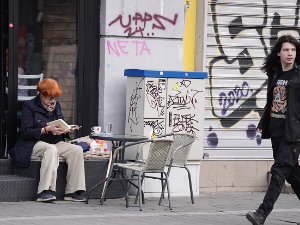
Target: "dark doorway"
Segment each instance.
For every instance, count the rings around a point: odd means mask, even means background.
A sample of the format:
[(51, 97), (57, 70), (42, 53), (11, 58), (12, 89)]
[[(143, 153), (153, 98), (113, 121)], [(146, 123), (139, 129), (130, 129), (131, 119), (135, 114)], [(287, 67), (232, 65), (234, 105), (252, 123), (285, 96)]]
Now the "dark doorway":
[(7, 111), (6, 96), (6, 88), (7, 84), (6, 67), (7, 63), (6, 54), (6, 50), (8, 46), (8, 32), (6, 24), (7, 24), (8, 18), (8, 1), (6, 0), (2, 0), (4, 1), (0, 1), (0, 35), (1, 39), (0, 44), (0, 74), (1, 78), (0, 87), (0, 106), (1, 104), (0, 116), (0, 158), (2, 158), (6, 156), (6, 124), (5, 115)]
[[(5, 143), (7, 133), (7, 150), (11, 149), (15, 144), (19, 128), (19, 124), (22, 101), (19, 95), (27, 95), (31, 92), (36, 92), (36, 90), (26, 90), (20, 93), (20, 74), (29, 75), (33, 75), (43, 73), (44, 77), (56, 79), (61, 84), (64, 93), (60, 100), (65, 120), (70, 124), (78, 124), (83, 126), (73, 137), (89, 135), (91, 126), (98, 124), (98, 116), (94, 109), (98, 109), (98, 87), (99, 65), (99, 42), (100, 4), (100, 0), (11, 0), (9, 1), (1, 1), (1, 10), (7, 9), (8, 19), (1, 18), (1, 32), (9, 36), (6, 46), (2, 46), (1, 53), (2, 53), (1, 63), (4, 63), (5, 48), (8, 46), (8, 68), (7, 97), (9, 100), (6, 109), (2, 111), (1, 138), (1, 144)], [(26, 85), (36, 85), (39, 80), (32, 80), (26, 79)], [(5, 147), (1, 146), (1, 157), (6, 157)], [(6, 78), (6, 71), (1, 70), (1, 76)], [(5, 86), (0, 88), (1, 93), (5, 95)], [(2, 45), (6, 43), (3, 41)]]

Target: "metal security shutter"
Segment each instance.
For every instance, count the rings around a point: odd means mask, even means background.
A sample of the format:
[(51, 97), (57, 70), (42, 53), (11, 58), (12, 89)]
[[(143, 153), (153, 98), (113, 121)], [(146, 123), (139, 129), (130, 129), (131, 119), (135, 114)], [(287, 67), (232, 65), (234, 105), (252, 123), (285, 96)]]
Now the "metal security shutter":
[(243, 1), (225, 1), (209, 0), (208, 5), (207, 18), (206, 65), (208, 76), (206, 87), (204, 146), (204, 153), (208, 153), (210, 158), (272, 158), (272, 154), (270, 140), (262, 140), (259, 133), (255, 131), (266, 102), (266, 82), (267, 76), (260, 71), (264, 59), (267, 54), (276, 41), (278, 37), (284, 34), (290, 34), (299, 39), (300, 30), (298, 26), (299, 8), (299, 1)]

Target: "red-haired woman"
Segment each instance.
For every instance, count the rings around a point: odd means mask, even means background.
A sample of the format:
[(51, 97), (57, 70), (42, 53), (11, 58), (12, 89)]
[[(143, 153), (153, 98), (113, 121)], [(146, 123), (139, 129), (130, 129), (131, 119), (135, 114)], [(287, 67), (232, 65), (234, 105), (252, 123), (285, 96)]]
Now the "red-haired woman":
[[(40, 174), (40, 180), (37, 194), (37, 201), (46, 202), (56, 201), (56, 197), (52, 195), (50, 191), (56, 191), (56, 185), (57, 171), (59, 163), (59, 156), (63, 157), (68, 165), (67, 180), (67, 184), (65, 190), (64, 200), (81, 201), (85, 201), (85, 198), (79, 194), (85, 191), (85, 177), (84, 168), (83, 151), (80, 146), (75, 145), (64, 142), (64, 137), (66, 133), (61, 127), (52, 125), (50, 126), (46, 123), (59, 119), (63, 119), (60, 105), (57, 98), (63, 94), (62, 90), (59, 84), (53, 79), (46, 78), (38, 83), (37, 88), (39, 94), (34, 98), (24, 103), (22, 110), (21, 129), (21, 134), (14, 148), (9, 153), (15, 165), (21, 167), (28, 167), (30, 160), (32, 154), (43, 156), (41, 163)], [(75, 131), (72, 128), (68, 133)]]

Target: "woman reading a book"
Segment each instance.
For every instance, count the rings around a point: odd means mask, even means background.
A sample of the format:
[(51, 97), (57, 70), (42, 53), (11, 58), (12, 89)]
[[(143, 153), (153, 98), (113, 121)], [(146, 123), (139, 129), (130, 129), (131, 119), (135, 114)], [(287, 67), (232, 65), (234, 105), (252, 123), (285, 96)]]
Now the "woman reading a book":
[(69, 133), (73, 132), (76, 127), (66, 130), (58, 125), (47, 125), (49, 122), (63, 118), (60, 105), (58, 99), (63, 93), (59, 84), (53, 79), (46, 78), (38, 83), (37, 88), (39, 94), (34, 98), (24, 103), (22, 110), (21, 129), (21, 134), (15, 146), (9, 153), (15, 165), (21, 167), (28, 167), (30, 160), (32, 154), (42, 156), (40, 172), (40, 181), (38, 186), (37, 201), (46, 202), (56, 201), (56, 197), (49, 191), (56, 191), (56, 185), (57, 171), (59, 163), (59, 156), (65, 159), (68, 166), (68, 170), (66, 179), (67, 183), (65, 190), (64, 200), (79, 201), (85, 201), (84, 197), (79, 194), (85, 190), (85, 175), (84, 168), (83, 151), (80, 146), (75, 145), (64, 142), (64, 137)]

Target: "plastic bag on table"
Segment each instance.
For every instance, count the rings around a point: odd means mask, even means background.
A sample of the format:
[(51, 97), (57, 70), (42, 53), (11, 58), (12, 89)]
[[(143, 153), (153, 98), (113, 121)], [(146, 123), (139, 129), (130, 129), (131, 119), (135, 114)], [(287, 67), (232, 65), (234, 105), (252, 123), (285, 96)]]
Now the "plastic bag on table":
[(90, 151), (97, 154), (109, 154), (110, 151), (108, 151), (107, 146), (107, 144), (105, 140), (101, 140), (95, 139), (90, 145)]

